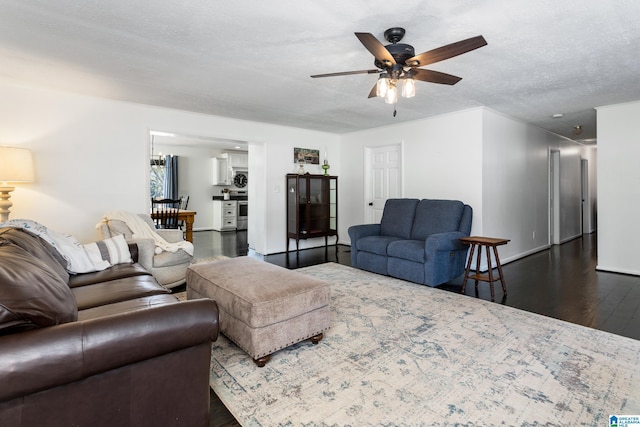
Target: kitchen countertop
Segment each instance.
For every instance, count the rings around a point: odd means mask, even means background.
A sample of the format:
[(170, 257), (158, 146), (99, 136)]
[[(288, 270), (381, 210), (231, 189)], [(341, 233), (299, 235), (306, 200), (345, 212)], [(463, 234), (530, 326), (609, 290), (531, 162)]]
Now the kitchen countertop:
[[(248, 200), (248, 196), (246, 195), (231, 195), (229, 199), (230, 200), (242, 201), (246, 201)], [(224, 200), (224, 196), (212, 196), (212, 199), (215, 200)]]

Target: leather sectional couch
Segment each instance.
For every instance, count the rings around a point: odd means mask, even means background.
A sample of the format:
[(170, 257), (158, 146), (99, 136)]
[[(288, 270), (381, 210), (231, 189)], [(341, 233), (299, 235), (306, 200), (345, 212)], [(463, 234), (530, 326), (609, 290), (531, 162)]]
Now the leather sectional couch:
[[(205, 299), (181, 302), (135, 262), (118, 264), (100, 272), (68, 275), (64, 261), (53, 247), (40, 238), (21, 229), (0, 227), (0, 426), (207, 426), (209, 422), (209, 381), (211, 342), (218, 337), (218, 308), (214, 301)], [(133, 260), (137, 260), (136, 245), (129, 245)]]

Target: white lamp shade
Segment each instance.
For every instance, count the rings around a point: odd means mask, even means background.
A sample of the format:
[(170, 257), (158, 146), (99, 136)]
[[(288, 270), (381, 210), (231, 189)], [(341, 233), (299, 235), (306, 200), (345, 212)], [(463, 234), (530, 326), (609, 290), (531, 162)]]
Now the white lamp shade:
[(30, 182), (34, 181), (34, 170), (31, 152), (27, 149), (14, 147), (0, 147), (0, 182)]

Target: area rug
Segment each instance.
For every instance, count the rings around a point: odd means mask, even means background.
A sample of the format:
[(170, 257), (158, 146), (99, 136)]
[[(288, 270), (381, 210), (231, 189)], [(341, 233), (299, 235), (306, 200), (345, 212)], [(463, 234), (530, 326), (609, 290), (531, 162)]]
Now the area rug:
[(323, 340), (316, 346), (307, 341), (277, 352), (264, 368), (258, 368), (246, 354), (222, 336), (213, 345), (210, 385), (242, 426), (396, 426), (443, 425), (481, 426), (500, 425), (531, 426), (606, 426), (612, 414), (640, 414), (640, 341), (619, 336), (462, 295), (377, 275), (334, 263), (329, 263), (296, 270), (331, 283), (332, 323)]

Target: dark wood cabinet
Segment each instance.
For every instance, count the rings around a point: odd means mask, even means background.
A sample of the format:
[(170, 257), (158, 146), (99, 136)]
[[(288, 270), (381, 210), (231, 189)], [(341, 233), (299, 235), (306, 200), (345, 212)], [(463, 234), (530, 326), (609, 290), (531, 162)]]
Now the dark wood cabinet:
[(290, 239), (296, 239), (296, 251), (299, 250), (299, 240), (320, 237), (325, 237), (325, 246), (328, 246), (328, 236), (336, 236), (336, 245), (338, 240), (337, 226), (338, 198), (338, 176), (302, 174), (286, 174), (286, 193), (287, 206), (286, 210), (287, 232), (287, 252), (289, 252)]

